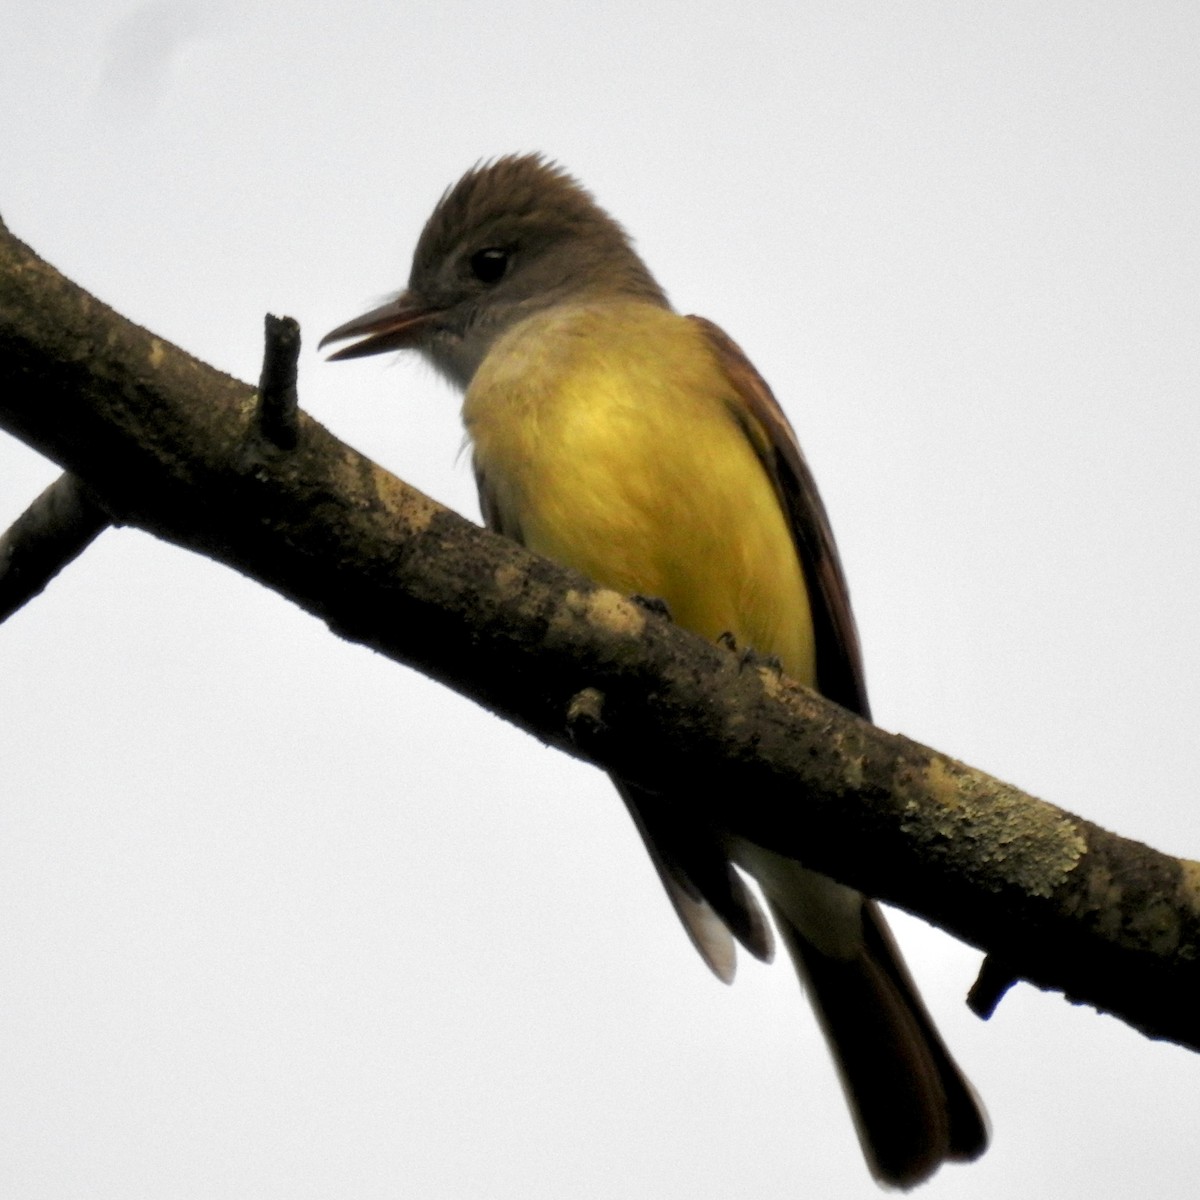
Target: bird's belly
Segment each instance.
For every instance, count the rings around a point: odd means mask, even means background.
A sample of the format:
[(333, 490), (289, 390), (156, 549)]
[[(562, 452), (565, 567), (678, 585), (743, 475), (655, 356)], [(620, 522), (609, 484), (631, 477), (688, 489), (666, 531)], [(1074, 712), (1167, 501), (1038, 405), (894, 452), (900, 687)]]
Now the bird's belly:
[(807, 593), (790, 531), (773, 487), (747, 439), (723, 402), (640, 389), (636, 397), (618, 381), (598, 384), (594, 378), (585, 389), (565, 385), (533, 406), (526, 397), (471, 423), (476, 459), (498, 506), (529, 548), (579, 570), (601, 583), (623, 592), (663, 599), (677, 623), (713, 640), (727, 631), (741, 644), (780, 658), (789, 674), (811, 686), (815, 680), (812, 626)]

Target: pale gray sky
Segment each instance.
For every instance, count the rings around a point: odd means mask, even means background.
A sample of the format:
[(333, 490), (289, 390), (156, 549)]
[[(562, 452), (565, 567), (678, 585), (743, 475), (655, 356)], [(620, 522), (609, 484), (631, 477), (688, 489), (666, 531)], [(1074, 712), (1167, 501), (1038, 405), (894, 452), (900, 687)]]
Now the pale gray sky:
[[(754, 358), (791, 415), (824, 491), (850, 576), (878, 721), (1175, 854), (1200, 854), (1200, 809), (1190, 791), (1200, 687), (1199, 299), (1200, 9), (1187, 2), (815, 4), (348, 2), (14, 3), (0, 44), (0, 214), (39, 253), (116, 308), (241, 379), (257, 377), (263, 312), (294, 314), (303, 325), (302, 403), (341, 436), (447, 504), (476, 515), (454, 398), (417, 363), (321, 364), (318, 336), (403, 282), (414, 237), (441, 190), (481, 156), (538, 148), (565, 163), (627, 227), (678, 307), (717, 319)], [(788, 969), (745, 964), (733, 989), (714, 983), (680, 933), (610, 784), (410, 672), (348, 644), (248, 580), (133, 531), (110, 532), (0, 635), (0, 1194), (31, 1200), (108, 1197), (705, 1200), (874, 1196), (814, 1023)], [(944, 1170), (922, 1194), (968, 1200), (1185, 1195), (1197, 1173), (1200, 1060), (1049, 995), (1018, 987), (986, 1025), (963, 1007), (979, 954), (901, 916), (896, 926), (932, 1010), (991, 1111), (995, 1146), (980, 1164)], [(7, 524), (58, 469), (0, 437), (0, 521)]]

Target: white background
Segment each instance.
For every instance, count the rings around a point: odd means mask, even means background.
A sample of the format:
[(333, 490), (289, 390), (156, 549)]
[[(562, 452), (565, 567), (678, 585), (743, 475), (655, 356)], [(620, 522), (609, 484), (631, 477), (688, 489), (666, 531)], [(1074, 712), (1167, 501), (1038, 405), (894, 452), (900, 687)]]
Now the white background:
[[(476, 514), (454, 397), (415, 362), (324, 365), (314, 352), (319, 335), (402, 285), (419, 227), (443, 188), (480, 157), (537, 148), (561, 160), (625, 224), (679, 309), (715, 318), (746, 348), (788, 409), (822, 486), (852, 583), (877, 720), (1124, 833), (1185, 856), (1200, 846), (1194, 763), (1200, 704), (1198, 389), (1200, 11), (1194, 2), (565, 3), (452, 0), (209, 3), (9, 0), (0, 41), (0, 214), (39, 253), (117, 309), (233, 375), (257, 379), (263, 312), (294, 314), (303, 324), (302, 403), (343, 438), (447, 504)], [(0, 1195), (11, 1197), (515, 1200), (874, 1196), (813, 1021), (787, 968), (745, 964), (733, 989), (715, 983), (684, 940), (609, 783), (408, 671), (350, 645), (249, 580), (131, 530), (110, 531), (0, 635)], [(1186, 1196), (1199, 1169), (1200, 1060), (1053, 996), (1018, 987), (985, 1025), (963, 1007), (979, 953), (902, 916), (896, 926), (940, 1026), (989, 1105), (995, 1146), (979, 1164), (945, 1169), (923, 1194), (961, 1198)], [(0, 438), (0, 523), (15, 517), (58, 468)]]

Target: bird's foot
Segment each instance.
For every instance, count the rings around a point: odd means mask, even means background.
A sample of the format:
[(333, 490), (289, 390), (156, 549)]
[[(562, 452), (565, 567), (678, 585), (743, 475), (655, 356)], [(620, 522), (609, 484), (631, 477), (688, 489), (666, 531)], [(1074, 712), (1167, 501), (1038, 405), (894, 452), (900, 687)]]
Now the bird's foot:
[(725, 631), (717, 639), (717, 643), (739, 657), (739, 669), (763, 667), (779, 675), (783, 675), (783, 664), (778, 656), (761, 654), (752, 647), (740, 648), (732, 632)]
[(647, 611), (668, 620), (674, 620), (666, 602), (662, 598), (645, 596), (638, 594), (634, 594), (629, 598), (637, 605)]

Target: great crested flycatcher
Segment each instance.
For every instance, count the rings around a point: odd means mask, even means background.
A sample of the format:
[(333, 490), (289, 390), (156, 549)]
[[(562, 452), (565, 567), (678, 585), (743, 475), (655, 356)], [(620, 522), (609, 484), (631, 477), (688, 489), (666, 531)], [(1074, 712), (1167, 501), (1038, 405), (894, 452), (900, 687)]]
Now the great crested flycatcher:
[[(418, 240), (407, 288), (392, 301), (333, 330), (321, 343), (360, 338), (331, 357), (339, 359), (416, 348), (460, 390), (486, 525), (625, 594), (662, 598), (675, 622), (712, 640), (729, 632), (739, 645), (779, 659), (790, 676), (869, 719), (858, 638), (828, 518), (792, 429), (765, 382), (730, 338), (705, 319), (677, 314), (621, 229), (574, 179), (539, 155), (507, 156), (471, 170), (441, 198)], [(696, 948), (721, 980), (732, 980), (736, 939), (761, 960), (772, 956), (771, 928), (733, 863), (757, 879), (831, 1046), (870, 1170), (886, 1186), (910, 1187), (931, 1175), (943, 1160), (974, 1160), (987, 1146), (986, 1122), (969, 1085), (952, 1060), (921, 1001), (877, 905), (862, 894), (751, 843), (729, 844), (689, 812), (687, 796), (656, 794), (616, 780), (667, 892)]]

